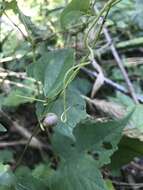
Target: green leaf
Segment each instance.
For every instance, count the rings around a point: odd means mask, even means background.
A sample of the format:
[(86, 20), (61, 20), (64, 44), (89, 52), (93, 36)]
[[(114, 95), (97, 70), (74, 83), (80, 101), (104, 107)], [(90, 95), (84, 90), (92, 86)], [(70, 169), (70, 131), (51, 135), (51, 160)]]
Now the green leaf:
[(0, 164), (0, 186), (2, 186), (11, 187), (15, 182), (15, 178), (11, 171), (9, 170), (9, 166), (7, 165)]
[(52, 98), (56, 96), (63, 88), (63, 83), (64, 77), (66, 73), (74, 64), (75, 63), (74, 52), (72, 49), (62, 49), (60, 50), (56, 50), (51, 52), (45, 53), (42, 56), (35, 64), (31, 64), (28, 69), (28, 73), (32, 76), (37, 80), (41, 81), (43, 85), (44, 95), (48, 98)]
[(128, 117), (123, 120), (117, 121), (112, 121), (103, 123), (90, 120), (85, 120), (77, 125), (73, 130), (74, 139), (71, 139), (63, 135), (62, 135), (58, 132), (55, 133), (52, 140), (53, 147), (54, 149), (62, 158), (67, 159), (74, 156), (82, 154), (86, 154), (91, 153), (89, 154), (94, 155), (96, 162), (99, 168), (105, 164), (107, 164), (110, 162), (110, 158), (113, 153), (117, 150), (117, 146), (122, 136), (122, 131), (123, 129), (126, 125), (128, 121), (129, 117)]
[(63, 159), (67, 160), (73, 158), (73, 161), (74, 159), (78, 153), (77, 149), (75, 147), (75, 140), (71, 138), (66, 135), (64, 135), (58, 132), (55, 132), (55, 133), (52, 138), (52, 145), (53, 149), (56, 153), (58, 155)]
[(86, 157), (79, 157), (73, 160), (72, 159), (68, 162), (64, 163), (64, 162), (61, 164), (59, 168), (55, 173), (49, 180), (50, 188), (50, 190), (85, 190), (107, 190), (104, 181), (100, 172), (96, 167), (93, 160), (89, 157), (88, 156)]
[(15, 189), (18, 190), (37, 190), (41, 189), (44, 190), (48, 190), (42, 182), (41, 180), (36, 178), (32, 176), (31, 171), (31, 170), (25, 167), (23, 167), (19, 168), (16, 172), (16, 182)]
[(128, 117), (123, 120), (117, 121), (113, 121), (102, 123), (88, 120), (81, 123), (74, 129), (74, 132), (76, 140), (76, 146), (79, 152), (82, 151), (87, 151), (92, 152), (96, 155), (95, 157), (97, 161), (97, 162), (100, 167), (110, 162), (110, 156), (117, 150), (117, 146), (120, 140), (122, 135), (122, 131), (124, 127), (125, 127), (127, 123), (129, 118)]
[(141, 104), (137, 105), (136, 104), (136, 108), (135, 111), (132, 116), (131, 121), (131, 122), (133, 126), (138, 128), (139, 130), (143, 132), (143, 118), (142, 120), (143, 112), (143, 105)]
[(22, 83), (20, 84), (22, 85), (24, 85), (30, 88), (13, 88), (10, 93), (6, 96), (3, 97), (3, 101), (1, 103), (2, 106), (11, 107), (15, 107), (21, 104), (23, 104), (29, 102), (33, 102), (33, 99), (28, 98), (24, 98), (23, 96), (30, 97), (34, 97), (32, 98), (36, 97), (34, 95), (35, 92), (34, 91), (36, 87), (33, 82), (25, 81)]
[(61, 15), (61, 24), (63, 28), (67, 27), (68, 26), (72, 23), (78, 20), (80, 17), (88, 12), (90, 7), (90, 0), (82, 1), (84, 0), (72, 0), (63, 11)]
[(134, 13), (132, 17), (132, 18), (137, 25), (138, 25), (140, 29), (143, 29), (143, 24), (142, 20), (143, 14), (143, 3), (142, 5), (141, 0), (136, 0), (135, 5), (135, 10), (132, 12)]
[(132, 99), (131, 98), (120, 93), (118, 93), (117, 96), (119, 102), (123, 104), (126, 108), (126, 109), (128, 112), (134, 108), (135, 106), (135, 110), (134, 113), (133, 113), (131, 118), (130, 125), (132, 128), (130, 129), (134, 129), (136, 128), (140, 130), (140, 132), (143, 132), (143, 118), (142, 120), (143, 112), (143, 105), (141, 104), (135, 105)]
[(130, 115), (128, 117), (122, 120), (118, 121), (114, 121), (102, 123), (97, 122), (90, 120), (85, 120), (77, 125), (73, 130), (74, 140), (56, 131), (52, 139), (53, 148), (56, 154), (60, 156), (60, 162), (59, 167), (55, 173), (49, 178), (50, 190), (64, 190), (62, 189), (70, 190), (74, 189), (75, 190), (100, 190), (100, 189), (104, 190), (108, 189), (104, 183), (100, 172), (98, 168), (110, 162), (110, 157), (113, 153), (113, 152), (117, 150), (117, 145), (121, 138), (123, 129), (126, 125), (129, 119)]
[(92, 88), (92, 83), (91, 83), (86, 79), (77, 77), (77, 78), (72, 81), (72, 85), (78, 90), (79, 90), (80, 93), (85, 95), (90, 92), (90, 91)]
[(51, 168), (51, 164), (49, 163), (45, 163), (43, 164), (44, 163), (37, 165), (33, 171), (32, 170), (32, 175), (35, 179), (36, 178), (42, 182), (44, 182), (42, 183), (46, 185), (47, 188), (49, 186), (48, 181), (49, 177), (52, 176), (55, 171)]
[(51, 103), (46, 106), (44, 106), (40, 103), (37, 103), (37, 114), (39, 119), (43, 118), (46, 114), (51, 112), (57, 114), (59, 121), (56, 127), (55, 126), (55, 131), (56, 131), (69, 137), (74, 138), (72, 133), (73, 129), (81, 120), (85, 119), (87, 115), (86, 112), (86, 104), (84, 100), (81, 96), (80, 92), (73, 86), (75, 85), (70, 85), (68, 89), (66, 91), (66, 106), (68, 110), (67, 111), (67, 120), (64, 124), (61, 120), (61, 116), (64, 111), (64, 107), (63, 96), (62, 94), (56, 101)]
[(4, 10), (8, 10), (12, 9), (16, 14), (17, 10), (17, 5), (16, 0), (6, 1), (1, 0), (3, 1), (0, 2), (0, 8), (4, 8), (2, 9), (2, 13), (0, 13), (0, 16), (2, 14)]
[(114, 185), (113, 187), (112, 181), (108, 179), (109, 180), (105, 180), (107, 187), (108, 190), (115, 190)]
[(113, 175), (120, 175), (120, 171), (121, 167), (133, 160), (136, 157), (142, 157), (143, 153), (143, 142), (139, 141), (138, 139), (134, 139), (126, 137), (123, 137), (120, 143), (119, 142), (119, 147), (117, 152), (115, 152), (115, 155), (114, 153), (111, 159), (111, 163), (110, 166), (109, 166), (111, 170)]

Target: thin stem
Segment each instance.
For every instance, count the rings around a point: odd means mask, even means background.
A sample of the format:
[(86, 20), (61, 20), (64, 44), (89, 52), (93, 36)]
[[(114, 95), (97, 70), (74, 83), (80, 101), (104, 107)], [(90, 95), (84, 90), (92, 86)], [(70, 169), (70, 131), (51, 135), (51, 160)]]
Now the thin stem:
[[(25, 146), (23, 151), (16, 163), (15, 167), (14, 168), (15, 171), (16, 169), (20, 164), (25, 153), (33, 137), (37, 135), (39, 132), (39, 128), (40, 130), (39, 125), (37, 128), (36, 126), (31, 136), (28, 140), (26, 145)], [(40, 148), (40, 147), (39, 146), (39, 148)]]
[(19, 30), (23, 37), (26, 41), (28, 40), (27, 37), (23, 32), (18, 25), (14, 23), (12, 19), (8, 16), (6, 12), (4, 12), (5, 15), (14, 26)]
[(96, 25), (99, 20), (106, 10), (107, 9), (110, 7), (111, 7), (111, 5), (117, 0), (109, 0), (104, 6), (97, 16), (94, 20), (90, 27), (89, 27), (85, 36), (85, 46), (89, 47), (88, 46), (88, 36), (93, 27)]

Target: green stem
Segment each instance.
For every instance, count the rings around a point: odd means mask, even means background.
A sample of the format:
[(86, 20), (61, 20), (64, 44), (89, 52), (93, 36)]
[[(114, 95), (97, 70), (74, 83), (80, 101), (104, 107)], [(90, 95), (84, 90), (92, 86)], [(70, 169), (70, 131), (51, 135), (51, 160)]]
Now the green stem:
[(109, 0), (104, 6), (101, 10), (97, 16), (94, 20), (90, 27), (88, 29), (87, 33), (85, 35), (84, 42), (86, 47), (89, 47), (88, 41), (88, 37), (90, 32), (92, 29), (98, 22), (100, 18), (104, 13), (105, 11), (109, 9), (109, 7), (112, 7), (112, 4), (118, 1), (114, 0)]
[(37, 128), (36, 126), (31, 136), (28, 140), (27, 144), (26, 144), (22, 153), (17, 161), (15, 166), (14, 169), (15, 171), (16, 169), (20, 164), (27, 149), (33, 137), (37, 135), (38, 134), (40, 129), (39, 130), (39, 125)]

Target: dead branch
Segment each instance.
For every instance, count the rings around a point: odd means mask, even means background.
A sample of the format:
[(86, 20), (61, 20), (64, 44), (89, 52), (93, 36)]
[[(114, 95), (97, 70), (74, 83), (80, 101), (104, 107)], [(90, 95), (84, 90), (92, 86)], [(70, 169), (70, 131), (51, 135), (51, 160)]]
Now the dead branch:
[[(104, 83), (111, 86), (112, 87), (126, 95), (130, 96), (130, 95), (127, 89), (123, 86), (105, 77), (104, 79)], [(97, 75), (96, 71), (92, 71), (89, 69), (85, 68), (81, 68), (82, 71), (86, 73), (86, 74), (92, 78), (97, 77)], [(139, 101), (143, 103), (143, 96), (136, 94), (136, 96), (138, 100)]]
[[(120, 69), (125, 80), (129, 91), (133, 99), (136, 104), (139, 103), (137, 98), (135, 92), (134, 88), (129, 78), (128, 74), (125, 69), (123, 65), (123, 63), (113, 43), (112, 44), (112, 39), (107, 28), (108, 27), (103, 26), (103, 32), (107, 41), (107, 43), (111, 44), (110, 47), (110, 48), (115, 59), (117, 64)], [(94, 8), (97, 13), (99, 12), (95, 4)]]
[[(23, 137), (29, 140), (30, 139), (32, 135), (31, 132), (30, 132), (25, 128), (23, 127), (25, 126), (19, 125), (17, 121), (12, 121), (12, 120), (6, 113), (1, 110), (0, 111), (0, 119), (4, 121), (5, 123), (6, 121), (7, 127), (11, 128), (16, 131)], [(30, 144), (30, 146), (37, 148), (40, 148), (45, 146), (40, 140), (35, 137), (32, 137)]]

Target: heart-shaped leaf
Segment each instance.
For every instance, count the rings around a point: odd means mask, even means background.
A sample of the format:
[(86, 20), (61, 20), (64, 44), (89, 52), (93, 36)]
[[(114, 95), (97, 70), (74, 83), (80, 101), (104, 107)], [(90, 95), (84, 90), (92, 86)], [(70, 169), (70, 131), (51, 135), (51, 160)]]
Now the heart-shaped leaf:
[(88, 0), (84, 1), (86, 0), (83, 1), (79, 0), (72, 0), (63, 11), (61, 15), (61, 24), (63, 28), (67, 27), (74, 22), (76, 22), (81, 16), (85, 14), (89, 11), (90, 1)]
[(53, 176), (49, 179), (50, 189), (51, 190), (95, 190), (107, 190), (106, 186), (102, 177), (101, 173), (98, 169), (94, 163), (94, 160), (87, 156), (83, 157), (79, 157), (73, 160), (72, 159), (68, 162), (63, 162)]
[(44, 95), (48, 98), (52, 98), (56, 96), (63, 88), (63, 81), (66, 73), (75, 63), (74, 55), (74, 51), (71, 49), (62, 49), (60, 50), (55, 50), (47, 53), (47, 52), (43, 54), (41, 58), (35, 63), (30, 65), (28, 68), (28, 74), (33, 77), (37, 80), (42, 82), (43, 86)]

